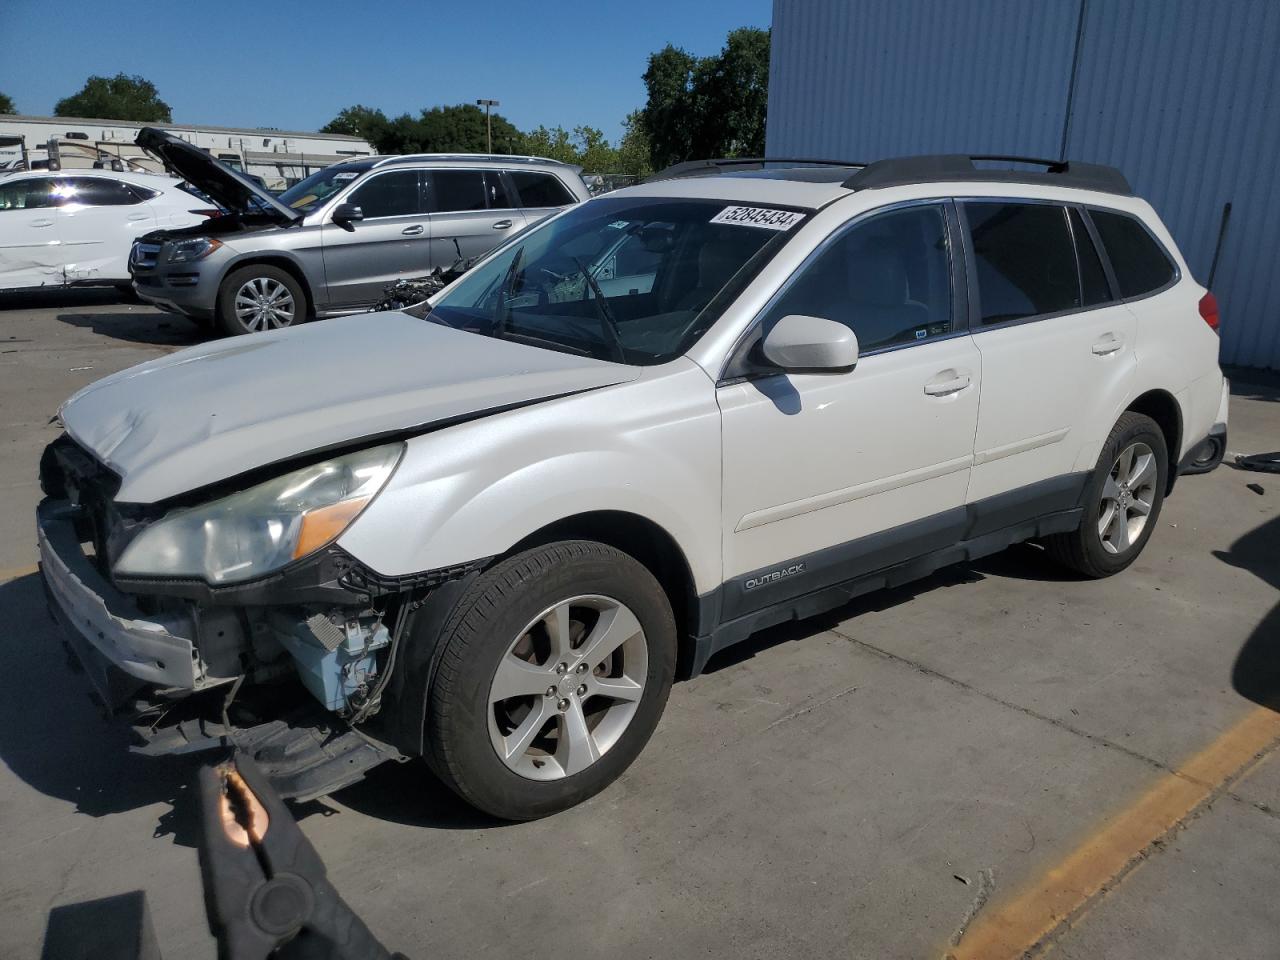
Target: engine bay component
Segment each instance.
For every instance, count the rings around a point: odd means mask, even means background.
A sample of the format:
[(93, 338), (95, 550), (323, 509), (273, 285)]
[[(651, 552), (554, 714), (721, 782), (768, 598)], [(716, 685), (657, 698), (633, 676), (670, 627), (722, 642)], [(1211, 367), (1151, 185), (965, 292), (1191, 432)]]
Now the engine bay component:
[(344, 714), (353, 695), (365, 696), (376, 677), (378, 668), (375, 653), (390, 642), (390, 633), (378, 617), (372, 614), (335, 623), (329, 616), (317, 613), (303, 620), (282, 609), (273, 612), (270, 621), (273, 633), (295, 662), (303, 685), (327, 709)]

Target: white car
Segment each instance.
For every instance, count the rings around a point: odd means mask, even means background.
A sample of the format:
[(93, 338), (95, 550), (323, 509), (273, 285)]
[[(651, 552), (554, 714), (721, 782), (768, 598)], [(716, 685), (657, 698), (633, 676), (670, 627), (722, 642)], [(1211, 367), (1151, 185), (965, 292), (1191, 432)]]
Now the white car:
[(0, 178), (0, 291), (78, 285), (112, 285), (131, 290), (128, 260), (133, 242), (139, 236), (159, 228), (194, 226), (221, 212), (214, 204), (177, 179), (156, 175), (94, 169), (57, 172), (37, 171), (11, 174)]
[(66, 432), (44, 454), (38, 540), (52, 604), (103, 699), (132, 722), (151, 753), (233, 742), (254, 755), (286, 796), (309, 797), (338, 788), (382, 760), (423, 756), (446, 783), (482, 810), (516, 820), (557, 812), (603, 789), (636, 758), (657, 724), (676, 673), (698, 674), (711, 655), (769, 625), (831, 609), (857, 595), (1034, 538), (1075, 571), (1097, 578), (1124, 570), (1146, 545), (1177, 475), (1216, 467), (1225, 445), (1228, 389), (1217, 362), (1217, 304), (1193, 279), (1166, 228), (1114, 169), (1055, 162), (1044, 172), (979, 169), (966, 157), (939, 157), (843, 166), (713, 163), (682, 167), (571, 209), (511, 239), (426, 305), (198, 346), (100, 380), (60, 409)]

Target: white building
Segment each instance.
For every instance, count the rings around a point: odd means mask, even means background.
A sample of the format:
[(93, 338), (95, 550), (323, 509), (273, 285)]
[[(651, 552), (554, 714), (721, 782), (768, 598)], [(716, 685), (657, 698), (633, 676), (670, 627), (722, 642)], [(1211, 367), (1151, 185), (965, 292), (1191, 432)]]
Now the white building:
[(262, 178), (269, 188), (281, 189), (330, 164), (353, 157), (372, 155), (375, 151), (365, 139), (345, 135), (161, 123), (139, 123), (101, 119), (0, 115), (0, 164), (12, 167), (24, 159), (32, 167), (48, 166), (50, 140), (55, 142), (54, 150), (63, 167), (89, 167), (97, 159), (115, 158), (132, 167), (156, 170), (157, 166), (133, 142), (142, 126), (157, 126), (209, 151), (212, 155), (243, 171)]

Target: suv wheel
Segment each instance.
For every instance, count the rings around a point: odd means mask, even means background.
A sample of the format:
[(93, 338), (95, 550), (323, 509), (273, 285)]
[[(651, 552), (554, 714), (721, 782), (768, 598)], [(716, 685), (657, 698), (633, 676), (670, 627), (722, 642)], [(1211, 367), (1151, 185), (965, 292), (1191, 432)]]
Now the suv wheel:
[(245, 266), (231, 272), (221, 284), (218, 300), (218, 319), (224, 331), (231, 336), (288, 327), (305, 316), (306, 301), (301, 286), (294, 277), (281, 268), (263, 264)]
[(428, 760), (437, 775), (472, 805), (502, 819), (529, 820), (567, 809), (604, 789), (632, 763), (649, 739), (666, 704), (675, 671), (677, 630), (667, 596), (649, 571), (635, 559), (611, 547), (588, 541), (565, 541), (523, 552), (496, 565), (477, 580), (446, 623), (441, 640), (444, 647), (431, 689), (427, 724)]
[(1046, 538), (1045, 546), (1058, 561), (1088, 577), (1105, 577), (1123, 570), (1137, 558), (1156, 526), (1167, 484), (1168, 456), (1163, 433), (1154, 421), (1141, 414), (1127, 412), (1121, 416), (1108, 438), (1087, 487), (1084, 516), (1080, 528), (1075, 531)]

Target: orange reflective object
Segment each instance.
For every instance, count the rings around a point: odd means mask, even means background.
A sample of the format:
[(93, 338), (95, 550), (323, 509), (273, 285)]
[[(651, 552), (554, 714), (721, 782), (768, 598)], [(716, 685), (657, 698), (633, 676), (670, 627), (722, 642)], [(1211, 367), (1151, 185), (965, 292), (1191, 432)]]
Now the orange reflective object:
[(337, 537), (372, 498), (364, 497), (349, 500), (307, 512), (303, 517), (297, 543), (293, 555), (294, 559), (301, 558), (322, 547)]

